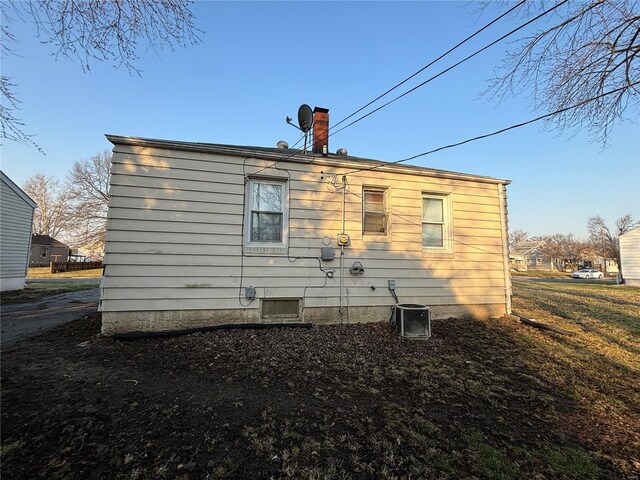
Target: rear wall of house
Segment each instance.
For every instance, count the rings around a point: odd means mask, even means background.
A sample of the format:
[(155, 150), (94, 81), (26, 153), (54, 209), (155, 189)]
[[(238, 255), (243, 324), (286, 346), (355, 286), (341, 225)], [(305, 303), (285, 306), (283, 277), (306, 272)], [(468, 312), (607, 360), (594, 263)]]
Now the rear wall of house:
[[(175, 151), (118, 145), (114, 150), (101, 302), (104, 333), (169, 329), (229, 323), (263, 321), (262, 304), (265, 299), (296, 299), (300, 309), (294, 321), (332, 322), (388, 320), (394, 300), (387, 283), (394, 279), (400, 303), (427, 304), (435, 316), (497, 316), (506, 313), (510, 284), (505, 275), (505, 231), (506, 203), (503, 186), (497, 184), (374, 171), (349, 176), (345, 205), (345, 229), (352, 241), (344, 250), (344, 293), (340, 312), (340, 252), (336, 237), (342, 230), (342, 192), (339, 185), (343, 173), (353, 169), (313, 163), (309, 165), (294, 163), (270, 161), (183, 151)], [(243, 249), (245, 179), (253, 175), (286, 180), (289, 192), (289, 227), (288, 250), (284, 255), (269, 255), (259, 249)], [(431, 253), (422, 248), (422, 193), (450, 194), (453, 238), (451, 253)], [(389, 233), (385, 236), (362, 235), (362, 186), (387, 188)], [(320, 261), (322, 246), (334, 247), (334, 261)], [(348, 273), (356, 260), (365, 268), (362, 276)], [(256, 299), (245, 298), (245, 287), (255, 287)], [(325, 274), (333, 268), (333, 279)]]

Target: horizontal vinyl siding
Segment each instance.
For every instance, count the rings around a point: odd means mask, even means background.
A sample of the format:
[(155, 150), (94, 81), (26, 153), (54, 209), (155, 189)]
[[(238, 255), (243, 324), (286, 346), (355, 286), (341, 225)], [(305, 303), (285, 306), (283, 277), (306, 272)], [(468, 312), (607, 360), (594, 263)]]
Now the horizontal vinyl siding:
[(24, 278), (25, 275), (30, 243), (33, 208), (7, 185), (2, 180), (0, 183), (0, 278)]
[(640, 281), (640, 228), (636, 228), (620, 237), (620, 251), (622, 267), (622, 272), (624, 279)]
[[(243, 287), (255, 286), (259, 298), (304, 298), (306, 306), (339, 306), (339, 275), (340, 251), (335, 242), (341, 230), (342, 194), (333, 187), (330, 179), (343, 173), (338, 168), (280, 162), (273, 168), (274, 162), (181, 151), (177, 152), (116, 146), (113, 160), (111, 194), (106, 241), (105, 274), (102, 285), (102, 311), (123, 311), (247, 308), (237, 299)], [(366, 175), (349, 176), (349, 191), (345, 198), (346, 228), (352, 243), (345, 250), (345, 287), (349, 289), (350, 306), (392, 305), (394, 300), (386, 286), (389, 279), (396, 279), (398, 296), (403, 303), (424, 303), (432, 305), (471, 304), (505, 304), (505, 286), (500, 208), (496, 184), (391, 173), (372, 172)], [(245, 184), (244, 173), (260, 171), (261, 176), (287, 179), (289, 191), (289, 256), (242, 255), (243, 207)], [(454, 239), (451, 253), (431, 253), (422, 249), (422, 192), (450, 194)], [(386, 237), (362, 235), (362, 185), (388, 187), (390, 230)], [(323, 269), (335, 269), (335, 277), (330, 279), (317, 267), (324, 236), (329, 237), (335, 253), (335, 260), (321, 263)], [(350, 276), (349, 269), (356, 260), (366, 268), (363, 276)], [(259, 308), (256, 300), (248, 308)]]

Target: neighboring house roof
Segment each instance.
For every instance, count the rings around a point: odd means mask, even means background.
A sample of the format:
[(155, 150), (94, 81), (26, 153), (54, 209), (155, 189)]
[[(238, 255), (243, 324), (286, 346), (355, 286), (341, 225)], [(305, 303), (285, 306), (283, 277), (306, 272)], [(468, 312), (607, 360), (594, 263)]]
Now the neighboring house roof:
[(511, 250), (512, 252), (517, 254), (524, 255), (528, 253), (541, 247), (545, 242), (543, 241), (524, 241), (526, 242), (521, 242), (513, 246)]
[(114, 135), (106, 135), (107, 139), (115, 145), (126, 145), (190, 151), (244, 157), (250, 156), (277, 161), (285, 161), (295, 163), (311, 163), (322, 164), (366, 170), (375, 166), (375, 170), (416, 175), (434, 176), (434, 177), (476, 181), (486, 183), (502, 184), (506, 185), (511, 184), (509, 180), (428, 168), (400, 163), (388, 162), (345, 155), (339, 155), (330, 153), (326, 155), (314, 153), (308, 150), (305, 155), (302, 150), (286, 148), (275, 148), (251, 146), (242, 146), (206, 143), (176, 141), (135, 137), (126, 137)]
[(32, 234), (32, 238), (31, 245), (46, 246), (57, 247), (68, 248), (68, 245), (65, 244), (47, 235)]
[(0, 170), (0, 179), (12, 190), (28, 204), (35, 209), (37, 206), (36, 202), (32, 199), (19, 187)]

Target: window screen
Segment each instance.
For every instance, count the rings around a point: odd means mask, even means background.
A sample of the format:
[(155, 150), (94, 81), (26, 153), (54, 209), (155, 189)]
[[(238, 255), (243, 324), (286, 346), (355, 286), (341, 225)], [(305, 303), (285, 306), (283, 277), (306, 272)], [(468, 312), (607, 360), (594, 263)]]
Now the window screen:
[(365, 188), (363, 191), (363, 233), (368, 234), (386, 235), (387, 231), (387, 222), (388, 218), (387, 211), (387, 190), (379, 189), (369, 189)]

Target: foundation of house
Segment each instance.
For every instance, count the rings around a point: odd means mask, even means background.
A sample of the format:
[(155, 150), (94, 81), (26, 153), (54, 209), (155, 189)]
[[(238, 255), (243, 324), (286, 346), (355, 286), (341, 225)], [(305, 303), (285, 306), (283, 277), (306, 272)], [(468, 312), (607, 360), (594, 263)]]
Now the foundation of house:
[[(260, 309), (151, 311), (113, 312), (102, 312), (102, 334), (109, 335), (119, 333), (168, 331), (224, 325), (259, 323), (310, 323), (320, 325), (389, 321), (391, 314), (391, 306), (344, 307), (341, 313), (338, 307), (323, 307), (303, 308), (298, 318), (266, 319), (260, 318)], [(506, 315), (504, 304), (489, 304), (487, 305), (443, 305), (431, 307), (431, 318), (458, 318), (466, 316), (477, 318), (494, 318)]]

